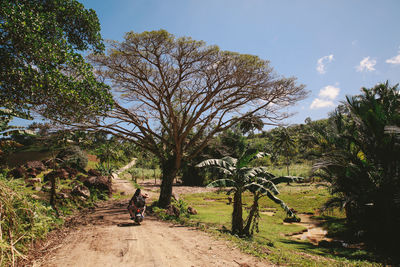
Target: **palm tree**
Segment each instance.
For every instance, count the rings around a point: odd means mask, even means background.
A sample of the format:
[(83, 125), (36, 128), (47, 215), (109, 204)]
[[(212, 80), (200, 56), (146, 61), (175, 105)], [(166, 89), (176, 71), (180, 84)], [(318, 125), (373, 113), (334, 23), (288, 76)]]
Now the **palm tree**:
[(275, 136), (273, 145), (277, 151), (283, 151), (286, 159), (287, 173), (287, 175), (290, 175), (289, 170), (290, 160), (289, 158), (290, 154), (290, 150), (294, 148), (295, 146), (295, 141), (287, 129), (282, 127), (278, 129), (277, 135)]
[[(322, 177), (330, 182), (330, 191), (336, 195), (326, 205), (345, 207), (347, 221), (355, 232), (363, 233), (381, 247), (395, 245), (400, 237), (400, 231), (398, 227), (400, 220), (400, 205), (399, 201), (400, 183), (400, 141), (398, 131), (400, 124), (400, 93), (397, 86), (390, 87), (387, 82), (370, 89), (363, 88), (361, 95), (347, 97), (346, 102), (332, 114), (330, 118), (332, 130), (321, 140), (332, 149), (325, 151), (320, 160), (314, 166), (317, 175)], [(376, 231), (379, 227), (380, 231)]]
[(258, 208), (258, 204), (253, 204), (253, 208), (247, 221), (249, 225), (244, 228), (243, 225), (242, 194), (246, 191), (250, 191), (257, 196), (256, 201), (262, 196), (267, 196), (275, 202), (280, 204), (283, 209), (287, 212), (290, 217), (295, 215), (283, 201), (275, 197), (274, 195), (279, 193), (273, 181), (287, 180), (289, 179), (296, 180), (292, 177), (276, 177), (267, 171), (266, 167), (247, 167), (252, 160), (265, 156), (266, 154), (262, 152), (257, 152), (253, 150), (246, 150), (239, 159), (231, 157), (224, 157), (220, 159), (208, 159), (196, 165), (196, 167), (212, 167), (217, 169), (230, 178), (219, 179), (209, 184), (208, 187), (231, 187), (227, 194), (234, 193), (232, 219), (232, 233), (240, 235), (249, 235), (250, 225)]

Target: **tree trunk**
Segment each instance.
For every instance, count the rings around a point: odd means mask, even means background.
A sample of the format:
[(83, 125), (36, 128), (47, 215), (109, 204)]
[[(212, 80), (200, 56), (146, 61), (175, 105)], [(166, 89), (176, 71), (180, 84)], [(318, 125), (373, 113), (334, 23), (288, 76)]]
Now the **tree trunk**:
[(259, 198), (255, 192), (254, 197), (253, 204), (251, 208), (247, 222), (245, 227), (243, 231), (244, 234), (250, 236), (250, 228), (254, 218), (257, 210), (258, 208), (258, 202)]
[(175, 166), (175, 162), (171, 160), (161, 164), (162, 170), (162, 179), (160, 191), (160, 194), (157, 206), (161, 208), (166, 208), (170, 205), (171, 201), (172, 193), (172, 189), (173, 181), (176, 176), (178, 170)]
[(235, 234), (242, 235), (243, 231), (243, 227), (242, 208), (242, 195), (240, 190), (236, 190), (234, 196), (234, 200), (232, 218), (232, 234)]

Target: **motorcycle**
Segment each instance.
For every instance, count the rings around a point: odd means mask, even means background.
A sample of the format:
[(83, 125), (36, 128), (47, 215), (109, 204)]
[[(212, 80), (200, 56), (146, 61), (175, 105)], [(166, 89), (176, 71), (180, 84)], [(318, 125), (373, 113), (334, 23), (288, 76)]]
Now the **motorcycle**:
[(142, 214), (144, 210), (144, 208), (138, 208), (135, 210), (134, 217), (130, 219), (133, 219), (135, 222), (136, 223), (140, 225), (143, 220), (144, 216)]

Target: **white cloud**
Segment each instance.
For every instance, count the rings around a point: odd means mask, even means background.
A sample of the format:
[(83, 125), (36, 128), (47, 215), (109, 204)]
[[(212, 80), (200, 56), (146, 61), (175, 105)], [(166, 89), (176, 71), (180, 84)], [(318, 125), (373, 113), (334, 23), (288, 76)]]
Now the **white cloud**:
[(319, 97), (327, 99), (334, 100), (338, 95), (340, 91), (340, 88), (332, 86), (333, 85), (329, 85), (327, 86), (326, 86), (320, 90)]
[(396, 65), (400, 64), (400, 51), (397, 53), (399, 54), (391, 58), (386, 60), (386, 63), (390, 64), (394, 64)]
[(320, 108), (333, 107), (335, 106), (334, 101), (338, 95), (340, 91), (340, 88), (330, 85), (321, 88), (317, 98), (314, 99), (310, 106), (311, 109), (316, 109)]
[(315, 109), (329, 107), (334, 107), (335, 105), (332, 100), (327, 100), (316, 98), (316, 100), (315, 98), (310, 106), (311, 109)]
[(326, 73), (325, 66), (328, 63), (332, 62), (334, 59), (334, 55), (332, 54), (330, 55), (319, 58), (317, 62), (317, 66), (316, 70), (321, 74), (322, 74)]
[(364, 58), (363, 58), (358, 66), (356, 66), (356, 70), (359, 72), (368, 71), (374, 71), (375, 69), (374, 67), (376, 64), (377, 63), (376, 60), (372, 59), (371, 60), (369, 56)]

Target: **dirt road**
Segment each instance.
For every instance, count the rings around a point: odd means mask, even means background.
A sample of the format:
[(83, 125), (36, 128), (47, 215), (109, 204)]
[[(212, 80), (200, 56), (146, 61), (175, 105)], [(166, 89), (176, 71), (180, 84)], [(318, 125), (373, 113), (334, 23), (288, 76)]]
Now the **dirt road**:
[[(34, 262), (33, 266), (113, 266), (172, 266), (176, 267), (207, 266), (270, 266), (266, 262), (241, 252), (225, 241), (219, 240), (201, 231), (192, 228), (176, 226), (170, 223), (159, 221), (152, 217), (146, 217), (142, 225), (137, 226), (130, 220), (126, 208), (128, 200), (122, 201), (110, 201), (102, 203), (95, 209), (85, 213), (79, 218), (77, 223), (78, 227), (72, 231), (56, 246), (45, 249), (46, 254)], [(113, 180), (117, 189), (131, 195), (134, 189), (129, 182), (117, 178)], [(155, 198), (154, 192), (149, 195)]]

